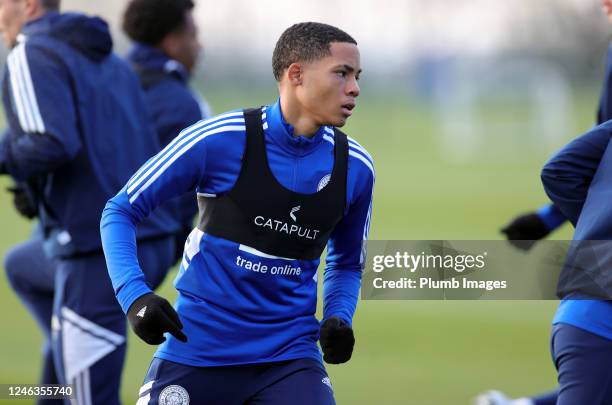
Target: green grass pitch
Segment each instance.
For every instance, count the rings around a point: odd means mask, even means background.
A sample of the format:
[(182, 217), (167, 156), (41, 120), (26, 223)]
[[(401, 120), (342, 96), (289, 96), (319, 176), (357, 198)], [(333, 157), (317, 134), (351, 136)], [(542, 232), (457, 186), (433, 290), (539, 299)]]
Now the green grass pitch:
[[(473, 396), (484, 389), (499, 388), (514, 395), (535, 393), (555, 386), (555, 375), (549, 352), (550, 321), (556, 306), (556, 302), (520, 302), (360, 301), (355, 319), (356, 347), (353, 358), (348, 364), (328, 367), (338, 404), (468, 404)], [(437, 117), (429, 110), (397, 95), (387, 96), (363, 96), (346, 131), (368, 149), (375, 159), (377, 174), (371, 239), (500, 239), (499, 227), (514, 214), (538, 207), (546, 201), (539, 180), (539, 169), (554, 149), (544, 151), (533, 147), (529, 134), (517, 134), (516, 141), (503, 143), (503, 151), (495, 148), (501, 141), (493, 133), (482, 151), (483, 157), (466, 163), (455, 163), (439, 151)], [(0, 383), (35, 383), (38, 379), (42, 338), (34, 322), (8, 287), (5, 276), (0, 276), (0, 307), (3, 321), (0, 336)], [(122, 397), (125, 403), (134, 403), (154, 348), (144, 344), (131, 335), (122, 387)], [(8, 192), (4, 191), (9, 182), (3, 177), (0, 182), (0, 257), (12, 246), (27, 237), (32, 225), (19, 218), (12, 208)], [(206, 95), (217, 112), (274, 100), (274, 94), (268, 92), (261, 97), (236, 96), (235, 92), (216, 92), (212, 90)], [(591, 126), (596, 97), (594, 92), (587, 92), (575, 113), (575, 126), (560, 136), (556, 148)], [(172, 300), (175, 296), (172, 286), (174, 270), (159, 292)], [(481, 111), (481, 120), (502, 114), (512, 117), (511, 111)], [(571, 227), (566, 226), (554, 236), (561, 238), (571, 238)]]

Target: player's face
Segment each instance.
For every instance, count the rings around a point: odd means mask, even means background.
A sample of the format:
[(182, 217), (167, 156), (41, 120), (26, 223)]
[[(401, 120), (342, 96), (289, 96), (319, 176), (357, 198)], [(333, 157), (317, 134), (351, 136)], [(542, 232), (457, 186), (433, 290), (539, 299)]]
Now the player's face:
[(351, 115), (356, 104), (356, 100), (360, 92), (358, 82), (361, 71), (359, 50), (355, 44), (335, 42), (330, 45), (331, 54), (313, 62), (304, 64), (302, 83), (296, 90), (296, 95), (302, 107), (303, 112), (319, 125), (331, 125), (339, 127), (343, 126)]
[(26, 0), (0, 0), (0, 30), (2, 33), (2, 39), (7, 47), (11, 48), (16, 45), (18, 33), (19, 34), (26, 19)]
[(186, 24), (184, 28), (173, 35), (175, 36), (174, 44), (171, 57), (183, 64), (188, 71), (192, 72), (202, 51), (202, 47), (198, 39), (198, 31), (191, 11), (186, 13)]
[(612, 0), (601, 0), (602, 4), (602, 7), (609, 20), (612, 22)]

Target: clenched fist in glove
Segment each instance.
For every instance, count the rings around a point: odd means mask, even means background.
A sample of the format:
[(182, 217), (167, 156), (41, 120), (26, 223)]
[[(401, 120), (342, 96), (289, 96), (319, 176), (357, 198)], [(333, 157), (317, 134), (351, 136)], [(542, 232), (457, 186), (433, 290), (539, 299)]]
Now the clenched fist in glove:
[(162, 334), (168, 332), (180, 341), (187, 342), (187, 337), (181, 330), (183, 327), (178, 315), (170, 303), (165, 299), (153, 293), (149, 293), (140, 297), (130, 306), (127, 316), (134, 332), (143, 340), (147, 343), (153, 345), (159, 345), (167, 339)]
[(13, 196), (13, 203), (16, 209), (20, 214), (26, 218), (31, 219), (35, 218), (38, 214), (36, 204), (34, 199), (31, 193), (25, 186), (21, 185), (16, 185), (7, 189)]
[(505, 234), (511, 243), (516, 247), (523, 250), (528, 250), (539, 240), (547, 236), (550, 232), (546, 225), (537, 213), (528, 213), (515, 218), (500, 231)]
[(337, 317), (330, 317), (323, 322), (320, 328), (320, 343), (323, 354), (323, 358), (326, 363), (333, 364), (338, 364), (347, 362), (351, 357), (355, 341), (352, 328), (344, 321)]

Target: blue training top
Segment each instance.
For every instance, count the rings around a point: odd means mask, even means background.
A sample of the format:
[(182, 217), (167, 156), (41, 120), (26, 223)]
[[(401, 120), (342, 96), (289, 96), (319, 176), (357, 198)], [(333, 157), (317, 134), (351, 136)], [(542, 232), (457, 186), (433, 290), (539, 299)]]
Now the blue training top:
[[(317, 297), (317, 270), (320, 260), (296, 260), (268, 255), (247, 246), (205, 234), (195, 228), (189, 237), (175, 285), (179, 293), (177, 307), (189, 342), (183, 343), (170, 336), (158, 349), (156, 357), (194, 366), (213, 366), (276, 361), (299, 358), (322, 359), (317, 346), (319, 325), (315, 317)], [(138, 297), (150, 292), (137, 261), (134, 231), (136, 224), (163, 201), (190, 190), (206, 195), (217, 195), (230, 191), (238, 176), (246, 141), (243, 111), (234, 111), (196, 124), (186, 129), (158, 155), (148, 161), (132, 178), (119, 194), (108, 202), (102, 217), (101, 232), (110, 275), (119, 301), (125, 312)], [(374, 172), (372, 158), (357, 142), (349, 138), (349, 157), (345, 215), (329, 239), (323, 284), (324, 317), (337, 316), (351, 323), (357, 302), (371, 213)], [(293, 128), (283, 120), (279, 102), (264, 109), (262, 117), (268, 161), (273, 174), (285, 188), (302, 193), (312, 193), (326, 186), (333, 166), (334, 127), (321, 127), (313, 137), (293, 136)]]

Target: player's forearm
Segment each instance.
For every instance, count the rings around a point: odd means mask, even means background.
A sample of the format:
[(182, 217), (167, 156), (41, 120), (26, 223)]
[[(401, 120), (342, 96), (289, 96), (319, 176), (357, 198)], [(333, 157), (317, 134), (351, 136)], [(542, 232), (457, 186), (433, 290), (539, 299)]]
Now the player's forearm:
[(47, 173), (54, 170), (71, 161), (75, 157), (76, 153), (70, 153), (64, 145), (56, 138), (47, 134), (31, 134), (28, 133), (17, 136), (9, 136), (4, 143), (4, 153), (3, 159), (6, 170), (13, 178), (19, 181), (26, 181), (37, 175)]
[(337, 268), (326, 268), (324, 273), (323, 288), (323, 319), (327, 319), (332, 316), (336, 316), (342, 319), (351, 325), (358, 301), (362, 272), (360, 265), (355, 267)]
[(542, 180), (545, 191), (548, 196), (554, 203), (568, 220), (575, 226), (577, 222), (585, 202), (588, 188), (588, 186), (584, 186), (581, 182), (577, 181), (573, 183), (567, 182), (560, 182), (555, 178), (542, 174)]
[(100, 227), (102, 242), (108, 270), (117, 299), (122, 308), (126, 313), (133, 302), (141, 296), (152, 291), (146, 283), (144, 275), (139, 265), (137, 257), (136, 232), (136, 221), (127, 213), (123, 207), (111, 199), (103, 211)]
[(541, 172), (541, 179), (546, 193), (560, 211), (574, 224), (576, 223), (588, 194), (588, 190), (607, 149), (610, 139), (612, 124), (603, 124), (571, 142), (567, 145), (547, 162)]
[(372, 196), (374, 180), (372, 176), (367, 183), (365, 189), (357, 200), (351, 207), (348, 213), (334, 231), (328, 243), (323, 285), (323, 320), (327, 319), (332, 316), (337, 316), (351, 325), (358, 299), (362, 273), (366, 254), (365, 247), (369, 231), (370, 217), (372, 210)]

